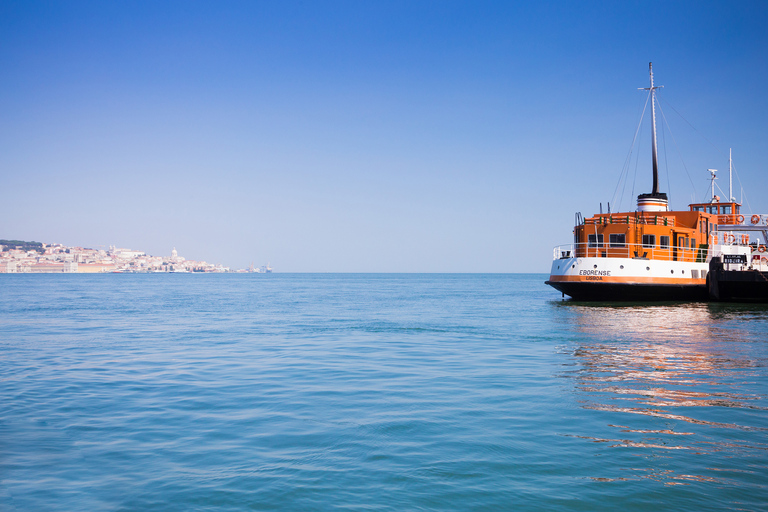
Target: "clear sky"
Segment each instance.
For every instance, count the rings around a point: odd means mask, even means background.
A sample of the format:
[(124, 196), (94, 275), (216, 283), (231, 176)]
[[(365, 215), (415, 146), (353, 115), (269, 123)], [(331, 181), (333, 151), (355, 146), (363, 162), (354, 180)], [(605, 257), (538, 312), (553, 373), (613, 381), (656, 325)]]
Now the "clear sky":
[(175, 246), (182, 256), (241, 268), (269, 262), (279, 272), (548, 272), (553, 245), (571, 242), (574, 213), (596, 214), (600, 203), (634, 209), (634, 195), (651, 190), (649, 128), (645, 123), (630, 164), (630, 180), (613, 199), (646, 97), (648, 62), (653, 61), (666, 128), (659, 136), (662, 186), (675, 209), (686, 209), (691, 199), (708, 200), (708, 167), (723, 170), (719, 184), (727, 192), (728, 147), (734, 151), (734, 196), (746, 199), (744, 211), (768, 212), (768, 2), (652, 1), (561, 2), (405, 1), (151, 1), (0, 1), (0, 237), (93, 247), (116, 245), (165, 256)]

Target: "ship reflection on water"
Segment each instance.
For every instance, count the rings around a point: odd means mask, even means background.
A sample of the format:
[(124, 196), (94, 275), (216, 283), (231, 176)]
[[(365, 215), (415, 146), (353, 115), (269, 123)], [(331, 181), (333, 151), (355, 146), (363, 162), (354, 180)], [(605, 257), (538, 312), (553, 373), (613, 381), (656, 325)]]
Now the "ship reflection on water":
[[(671, 453), (687, 453), (679, 468), (625, 468), (618, 478), (592, 477), (598, 480), (655, 479), (670, 485), (683, 484), (687, 481), (723, 481), (723, 471), (765, 471), (768, 399), (763, 384), (768, 376), (765, 351), (768, 334), (768, 309), (764, 305), (752, 306), (699, 304), (645, 305), (626, 306), (594, 305), (565, 302), (557, 305), (557, 318), (572, 335), (571, 342), (561, 349), (568, 361), (563, 375), (574, 381), (573, 390), (578, 404), (584, 409), (595, 411), (595, 420), (603, 422), (599, 432), (612, 432), (609, 436), (582, 433), (575, 436), (613, 448), (637, 448), (635, 455), (650, 459), (683, 457)], [(739, 468), (734, 462), (742, 457), (752, 463)], [(698, 474), (690, 474), (692, 466), (701, 469)], [(687, 457), (704, 458), (693, 464)]]

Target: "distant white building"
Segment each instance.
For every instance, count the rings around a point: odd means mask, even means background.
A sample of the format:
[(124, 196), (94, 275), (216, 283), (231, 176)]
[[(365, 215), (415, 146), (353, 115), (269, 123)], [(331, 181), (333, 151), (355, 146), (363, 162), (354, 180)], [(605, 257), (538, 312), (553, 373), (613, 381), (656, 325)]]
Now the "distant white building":
[(114, 256), (120, 259), (129, 260), (137, 258), (141, 256), (145, 255), (145, 253), (141, 251), (135, 251), (128, 249), (116, 249), (113, 253)]

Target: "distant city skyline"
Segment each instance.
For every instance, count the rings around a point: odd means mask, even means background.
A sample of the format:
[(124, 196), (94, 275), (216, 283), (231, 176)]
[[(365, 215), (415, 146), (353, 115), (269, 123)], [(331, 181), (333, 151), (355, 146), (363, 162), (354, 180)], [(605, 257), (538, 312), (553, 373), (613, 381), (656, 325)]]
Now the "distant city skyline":
[[(110, 246), (107, 250), (45, 242), (0, 239), (0, 273), (96, 273), (121, 272), (230, 272), (230, 269), (221, 265), (181, 257), (174, 246), (168, 256), (152, 255), (140, 250)], [(249, 272), (261, 272), (255, 269), (251, 265)], [(271, 272), (268, 264), (261, 269)], [(235, 271), (246, 271), (244, 268)]]
[[(648, 118), (629, 157), (629, 150), (646, 97), (648, 63), (652, 61), (662, 109), (658, 114), (661, 185), (675, 210), (709, 197), (709, 167), (720, 170), (720, 186), (727, 191), (728, 150), (733, 147), (734, 193), (746, 213), (768, 213), (768, 140), (766, 84), (768, 80), (768, 5), (764, 2), (413, 2), (130, 2), (0, 2), (0, 175), (5, 193), (0, 204), (0, 238), (51, 242), (84, 247), (117, 245), (165, 255), (170, 248), (236, 269), (267, 261), (283, 272), (548, 272), (553, 246), (570, 242), (575, 211), (590, 215), (603, 207), (634, 209), (633, 195), (651, 190)], [(630, 176), (626, 186), (616, 186), (625, 167)]]

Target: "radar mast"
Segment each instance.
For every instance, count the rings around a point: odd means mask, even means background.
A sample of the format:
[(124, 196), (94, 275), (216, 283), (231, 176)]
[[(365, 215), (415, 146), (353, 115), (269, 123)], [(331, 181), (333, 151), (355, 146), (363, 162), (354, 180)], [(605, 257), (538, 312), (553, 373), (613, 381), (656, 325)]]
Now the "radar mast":
[(638, 89), (649, 91), (652, 109), (652, 158), (653, 186), (651, 194), (642, 194), (638, 196), (638, 210), (643, 211), (667, 211), (667, 204), (668, 202), (666, 193), (659, 192), (658, 173), (657, 139), (656, 135), (655, 90), (664, 86), (655, 86), (652, 68), (652, 62), (649, 62), (650, 87)]

